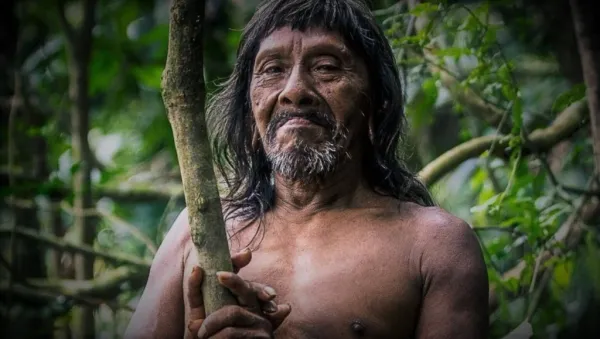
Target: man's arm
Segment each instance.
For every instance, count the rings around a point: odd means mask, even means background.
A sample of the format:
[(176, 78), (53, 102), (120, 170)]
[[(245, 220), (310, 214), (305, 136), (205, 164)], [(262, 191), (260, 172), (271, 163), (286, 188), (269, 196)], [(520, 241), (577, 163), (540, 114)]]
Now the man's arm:
[(146, 286), (128, 326), (124, 337), (128, 339), (141, 338), (184, 338), (184, 319), (183, 276), (184, 265), (183, 261), (185, 248), (190, 238), (187, 226), (187, 211), (183, 210), (167, 234), (154, 257)]
[(425, 228), (419, 238), (422, 245), (421, 268), (421, 274), (423, 285), (423, 297), (420, 315), (415, 338), (422, 339), (449, 339), (453, 338), (470, 339), (483, 339), (487, 337), (489, 323), (488, 302), (488, 277), (479, 242), (472, 229), (464, 221), (448, 215), (443, 215)]

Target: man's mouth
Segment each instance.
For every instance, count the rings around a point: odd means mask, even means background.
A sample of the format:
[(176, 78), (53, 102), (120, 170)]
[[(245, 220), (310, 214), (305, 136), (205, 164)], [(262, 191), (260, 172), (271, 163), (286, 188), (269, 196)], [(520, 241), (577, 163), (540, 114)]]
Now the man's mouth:
[(284, 125), (291, 126), (289, 125), (296, 126), (300, 126), (315, 125), (315, 123), (307, 119), (299, 117), (294, 117), (296, 118), (289, 119), (286, 123), (285, 121)]

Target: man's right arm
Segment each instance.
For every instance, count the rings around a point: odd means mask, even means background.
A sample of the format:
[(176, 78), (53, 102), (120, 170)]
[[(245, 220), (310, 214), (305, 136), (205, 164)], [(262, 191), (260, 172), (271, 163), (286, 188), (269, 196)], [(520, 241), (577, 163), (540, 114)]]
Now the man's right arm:
[(128, 339), (143, 338), (183, 338), (185, 326), (184, 321), (184, 301), (183, 294), (184, 258), (186, 247), (190, 240), (190, 234), (188, 228), (188, 216), (185, 209), (178, 217), (162, 242), (153, 260), (146, 286), (128, 326), (124, 337)]

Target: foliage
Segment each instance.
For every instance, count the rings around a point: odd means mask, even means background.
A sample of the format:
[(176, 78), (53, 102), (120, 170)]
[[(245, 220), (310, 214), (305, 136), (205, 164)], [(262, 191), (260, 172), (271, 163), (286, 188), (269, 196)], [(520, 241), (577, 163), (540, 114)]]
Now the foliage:
[[(473, 225), (482, 242), (490, 282), (499, 303), (490, 317), (492, 338), (500, 338), (527, 320), (533, 326), (534, 338), (562, 338), (577, 334), (577, 328), (590, 319), (586, 314), (600, 305), (600, 273), (596, 259), (600, 253), (600, 238), (595, 227), (586, 227), (575, 246), (566, 246), (564, 241), (553, 241), (588, 195), (582, 194), (592, 173), (592, 146), (588, 129), (583, 128), (543, 153), (529, 147), (529, 137), (534, 130), (549, 126), (555, 119), (585, 98), (585, 86), (561, 71), (565, 68), (555, 46), (544, 39), (549, 28), (532, 17), (530, 10), (518, 1), (436, 1), (420, 3), (409, 9), (405, 2), (375, 1), (376, 13), (394, 49), (405, 83), (406, 111), (411, 127), (404, 150), (409, 166), (416, 171), (459, 144), (484, 136), (506, 135), (508, 143), (497, 143), (449, 171), (440, 181), (428, 183), (440, 205)], [(91, 212), (98, 220), (94, 250), (133, 255), (150, 261), (169, 226), (182, 208), (181, 185), (173, 139), (160, 93), (160, 77), (165, 64), (168, 33), (168, 1), (99, 0), (90, 68), (91, 127), (88, 136), (94, 157), (93, 186), (96, 208)], [(11, 143), (16, 145), (14, 162), (3, 166), (1, 173), (20, 178), (4, 196), (18, 195), (21, 207), (7, 204), (0, 209), (5, 221), (12, 212), (29, 228), (55, 235), (66, 241), (73, 239), (69, 188), (77, 166), (71, 160), (68, 89), (70, 61), (65, 50), (65, 33), (60, 27), (56, 1), (19, 1), (21, 45), (15, 67), (22, 77), (23, 106), (19, 109)], [(214, 92), (216, 83), (230, 72), (241, 30), (257, 1), (246, 1), (243, 6), (216, 0), (209, 2), (205, 68), (207, 88)], [(143, 285), (129, 275), (98, 309), (96, 320), (98, 332), (114, 338), (122, 333)], [(82, 301), (59, 292), (56, 298), (34, 303), (29, 299), (22, 303), (22, 319), (30, 319), (40, 312), (60, 329), (69, 323), (72, 306)], [(61, 253), (62, 274), (51, 271), (52, 252), (45, 249), (39, 252), (46, 265), (32, 277), (68, 278), (70, 255)], [(94, 274), (99, 278), (116, 272), (123, 264), (97, 259)], [(66, 1), (66, 19), (76, 25), (80, 17), (80, 2)], [(8, 144), (0, 149), (4, 160), (9, 158)], [(46, 160), (45, 171), (37, 171), (40, 159)], [(13, 85), (11, 93), (0, 93), (2, 98), (17, 92)], [(2, 245), (11, 243), (2, 233)], [(2, 266), (2, 280), (8, 275)], [(510, 16), (517, 10), (522, 16)]]
[[(590, 252), (569, 249), (540, 265), (554, 273), (546, 286), (539, 282), (540, 259), (545, 252), (563, 245), (551, 241), (561, 226), (575, 210), (582, 195), (564, 191), (556, 179), (583, 187), (592, 173), (588, 155), (592, 152), (589, 136), (582, 133), (575, 136), (564, 145), (569, 155), (536, 153), (525, 155), (527, 136), (536, 126), (548, 124), (552, 118), (585, 97), (585, 85), (569, 83), (559, 74), (534, 77), (527, 74), (527, 65), (517, 65), (525, 60), (541, 60), (554, 63), (547, 55), (531, 55), (530, 48), (512, 36), (510, 19), (501, 15), (503, 6), (514, 6), (514, 2), (498, 1), (468, 4), (443, 2), (419, 4), (410, 9), (397, 8), (396, 13), (383, 15), (381, 19), (391, 43), (398, 55), (398, 63), (407, 77), (407, 114), (412, 128), (438, 135), (439, 127), (433, 123), (448, 114), (460, 119), (459, 129), (442, 141), (427, 139), (433, 143), (439, 143), (446, 150), (468, 139), (498, 133), (509, 133), (513, 137), (502, 158), (495, 157), (494, 145), (476, 160), (466, 163), (435, 186), (436, 195), (441, 205), (468, 220), (477, 231), (483, 246), (490, 280), (501, 300), (497, 311), (492, 314), (492, 337), (500, 337), (526, 320), (532, 322), (535, 338), (549, 338), (568, 331), (594, 299), (577, 299), (580, 303), (575, 306), (570, 293), (598, 288), (597, 282), (576, 277), (597, 271)], [(507, 271), (522, 261), (525, 265), (520, 274), (507, 279)], [(532, 29), (533, 23), (521, 22), (521, 30)], [(588, 242), (598, 247), (598, 237), (590, 236)], [(572, 153), (577, 149), (585, 149), (584, 153)], [(472, 206), (467, 214), (465, 206)]]

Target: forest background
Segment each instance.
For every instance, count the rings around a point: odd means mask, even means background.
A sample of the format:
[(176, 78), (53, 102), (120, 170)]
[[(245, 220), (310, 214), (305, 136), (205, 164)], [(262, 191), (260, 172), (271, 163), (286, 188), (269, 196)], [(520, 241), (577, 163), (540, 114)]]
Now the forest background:
[[(437, 1), (433, 2), (374, 0), (372, 6), (394, 49), (403, 78), (410, 129), (401, 151), (411, 169), (428, 185), (439, 205), (472, 224), (482, 243), (490, 281), (491, 338), (501, 338), (513, 330), (526, 331), (530, 323), (534, 338), (600, 338), (600, 265), (599, 190), (594, 179), (600, 171), (600, 145), (598, 95), (599, 58), (585, 48), (585, 17), (579, 17), (568, 0)], [(152, 257), (184, 203), (173, 137), (161, 95), (161, 76), (167, 56), (169, 2), (161, 0), (15, 0), (3, 2), (0, 63), (1, 158), (0, 255), (1, 326), (10, 337), (79, 338), (81, 333), (94, 333), (97, 338), (120, 338), (145, 284)], [(258, 0), (206, 0), (204, 76), (209, 97), (231, 71), (242, 28), (255, 10)]]

